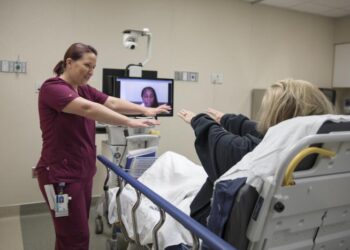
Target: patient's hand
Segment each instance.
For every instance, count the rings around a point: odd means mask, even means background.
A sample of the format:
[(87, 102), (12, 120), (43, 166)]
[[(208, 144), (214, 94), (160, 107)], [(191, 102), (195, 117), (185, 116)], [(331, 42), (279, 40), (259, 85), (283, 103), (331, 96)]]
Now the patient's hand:
[(197, 115), (193, 112), (188, 110), (183, 109), (176, 114), (186, 122), (190, 124), (193, 117)]
[(207, 114), (215, 121), (220, 124), (220, 121), (222, 117), (225, 114), (220, 111), (210, 108), (207, 109)]

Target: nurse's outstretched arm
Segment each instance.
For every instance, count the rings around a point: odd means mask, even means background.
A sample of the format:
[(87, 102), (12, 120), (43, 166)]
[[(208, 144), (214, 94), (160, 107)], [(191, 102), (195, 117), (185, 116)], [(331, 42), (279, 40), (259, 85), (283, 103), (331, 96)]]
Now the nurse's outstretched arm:
[(142, 114), (146, 116), (155, 116), (161, 113), (167, 113), (171, 110), (170, 106), (164, 104), (159, 106), (155, 108), (146, 107), (118, 98), (109, 96), (104, 104), (104, 106), (105, 106), (117, 112), (119, 112), (125, 114)]
[(92, 102), (81, 97), (77, 97), (69, 103), (66, 106), (62, 111), (64, 112), (81, 116), (103, 123), (115, 125), (122, 125), (130, 127), (148, 127), (154, 125), (158, 125), (159, 121), (151, 119), (131, 119), (108, 108), (98, 103)]

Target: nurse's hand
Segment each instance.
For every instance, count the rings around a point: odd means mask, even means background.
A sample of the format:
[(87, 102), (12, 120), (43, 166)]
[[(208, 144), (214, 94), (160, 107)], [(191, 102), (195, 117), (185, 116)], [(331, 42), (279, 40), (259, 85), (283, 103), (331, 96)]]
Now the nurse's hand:
[(169, 113), (171, 111), (171, 107), (168, 105), (165, 104), (161, 105), (155, 108), (146, 108), (145, 112), (144, 113), (145, 116), (153, 117), (159, 114), (164, 113)]
[(225, 113), (223, 113), (220, 111), (210, 108), (208, 108), (206, 113), (215, 121), (220, 124), (221, 119), (224, 114)]
[(192, 119), (193, 119), (194, 115), (195, 116), (197, 115), (193, 112), (188, 110), (183, 109), (176, 114), (185, 121), (185, 122), (190, 124)]
[(150, 119), (129, 119), (127, 125), (128, 127), (135, 128), (145, 128), (157, 125), (161, 124), (160, 123), (158, 120)]

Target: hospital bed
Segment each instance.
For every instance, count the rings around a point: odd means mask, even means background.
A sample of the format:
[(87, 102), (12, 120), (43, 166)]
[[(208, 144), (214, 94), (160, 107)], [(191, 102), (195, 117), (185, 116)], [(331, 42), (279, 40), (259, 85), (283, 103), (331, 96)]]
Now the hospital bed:
[[(209, 245), (212, 249), (235, 250), (235, 248), (230, 245), (193, 219), (189, 217), (181, 211), (148, 188), (127, 173), (121, 168), (116, 165), (103, 156), (99, 155), (97, 158), (107, 167), (126, 182), (136, 189), (137, 196), (138, 198), (133, 210), (134, 215), (141, 200), (141, 194), (149, 199), (159, 207), (160, 215), (160, 220), (153, 231), (153, 239), (152, 246), (147, 246), (159, 250), (157, 233), (164, 222), (166, 213), (168, 214), (177, 220), (186, 228), (191, 231), (193, 238), (193, 249), (199, 249), (199, 242), (198, 238), (200, 238)], [(137, 231), (137, 223), (136, 216), (133, 216), (133, 225), (135, 238), (133, 239), (129, 238), (121, 219), (121, 214), (119, 213), (119, 217), (120, 227), (125, 237), (131, 242), (140, 245), (140, 242)], [(121, 188), (117, 195), (118, 196), (122, 192)], [(121, 202), (117, 196), (117, 203)]]
[(237, 196), (226, 222), (225, 232), (220, 236), (239, 249), (350, 249), (350, 197), (348, 193), (350, 189), (350, 131), (350, 122), (336, 123), (326, 122), (320, 129), (316, 135), (307, 136), (290, 148), (290, 152), (282, 161), (275, 174), (273, 185), (269, 182), (264, 182), (259, 192), (247, 185), (243, 186)]
[[(152, 133), (154, 130), (142, 128), (128, 128), (121, 126), (105, 125), (105, 127), (108, 137), (107, 141), (102, 141), (102, 151), (103, 155), (107, 156), (111, 161), (119, 166), (123, 166), (125, 171), (130, 171), (130, 173), (133, 177), (137, 177), (148, 168), (149, 164), (156, 159), (157, 152), (160, 138), (159, 134)], [(102, 234), (104, 230), (104, 220), (105, 218), (108, 226), (112, 227), (112, 238), (116, 238), (117, 229), (108, 223), (108, 208), (109, 200), (108, 189), (122, 185), (120, 180), (108, 167), (107, 169), (106, 176), (103, 187), (103, 193), (97, 203), (96, 209), (97, 215), (95, 219), (95, 234)], [(137, 158), (132, 152), (138, 156), (145, 154), (151, 154), (153, 157), (147, 157), (148, 162), (141, 162), (142, 166), (137, 167), (137, 171), (133, 171), (135, 168), (131, 168), (129, 160)]]
[[(157, 233), (165, 219), (165, 212), (175, 218), (193, 234), (193, 250), (201, 246), (206, 249), (255, 249), (350, 249), (350, 197), (348, 193), (350, 189), (350, 131), (350, 122), (336, 123), (326, 122), (315, 135), (306, 136), (290, 147), (287, 155), (276, 168), (273, 181), (264, 181), (259, 189), (253, 188), (247, 184), (243, 185), (236, 196), (230, 210), (219, 237), (167, 202), (121, 169), (103, 156), (98, 156), (99, 160), (127, 183), (135, 188), (138, 198), (133, 209), (133, 215), (137, 210), (142, 196), (146, 197), (156, 204), (159, 208), (161, 219), (154, 229), (152, 245), (147, 246), (158, 250)], [(140, 245), (138, 237), (137, 222), (135, 215), (133, 220), (134, 238), (129, 238), (121, 219), (119, 220), (121, 230), (131, 242)], [(117, 204), (121, 195), (122, 190), (117, 193)], [(197, 237), (202, 239), (201, 244)]]

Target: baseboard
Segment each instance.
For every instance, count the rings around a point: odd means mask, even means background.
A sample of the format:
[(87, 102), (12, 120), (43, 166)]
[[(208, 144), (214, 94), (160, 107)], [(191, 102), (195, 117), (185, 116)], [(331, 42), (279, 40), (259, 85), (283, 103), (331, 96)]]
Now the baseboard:
[[(33, 215), (35, 214), (48, 213), (48, 207), (46, 203), (44, 202), (36, 202), (38, 203), (33, 203), (23, 204), (4, 206), (0, 206), (0, 219), (3, 218), (17, 216)], [(92, 199), (91, 207), (95, 206), (100, 196), (93, 196)]]

